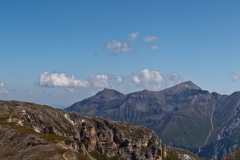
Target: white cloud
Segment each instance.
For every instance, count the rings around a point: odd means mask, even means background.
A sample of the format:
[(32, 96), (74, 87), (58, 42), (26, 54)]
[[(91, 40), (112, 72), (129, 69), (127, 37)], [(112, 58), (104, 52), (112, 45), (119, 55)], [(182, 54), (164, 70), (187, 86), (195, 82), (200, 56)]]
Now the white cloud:
[(151, 71), (147, 69), (143, 69), (145, 70), (141, 70), (138, 74), (138, 75), (142, 82), (143, 81), (144, 83), (155, 82), (159, 82), (163, 81), (163, 78), (160, 72), (156, 71)]
[(236, 81), (240, 79), (240, 72), (235, 72), (231, 74), (232, 81)]
[(111, 40), (113, 41), (108, 42), (105, 47), (107, 49), (112, 49), (114, 54), (124, 52), (128, 52), (132, 50), (133, 48), (130, 47), (127, 43), (123, 43), (116, 40)]
[(139, 33), (137, 32), (133, 33), (132, 33), (127, 36), (129, 36), (129, 40), (132, 41), (136, 39), (138, 37)]
[(124, 43), (122, 48), (122, 52), (128, 52), (132, 50), (133, 49), (129, 47), (127, 43)]
[(157, 50), (158, 48), (158, 46), (154, 45), (150, 45), (150, 48), (154, 50)]
[[(133, 88), (138, 87), (145, 89), (154, 90), (158, 90), (163, 89), (169, 86), (169, 85), (173, 85), (177, 84), (181, 82), (181, 77), (176, 73), (171, 74), (163, 76), (161, 72), (155, 70), (144, 69), (136, 73), (129, 75), (123, 76), (117, 75), (119, 76), (104, 74), (94, 74), (90, 76), (85, 80), (80, 80), (76, 79), (73, 75), (69, 76), (64, 73), (53, 73), (51, 74), (47, 72), (42, 73), (39, 77), (39, 86), (46, 87), (63, 87), (67, 92), (74, 93), (77, 88), (86, 88), (85, 91), (96, 91), (102, 88), (123, 89), (127, 89), (130, 93)], [(0, 93), (7, 93), (8, 91), (4, 88), (4, 84), (0, 82)]]
[(68, 76), (64, 73), (53, 73), (51, 74), (47, 72), (45, 72), (41, 74), (39, 78), (39, 85), (43, 87), (59, 87), (76, 88), (80, 88), (89, 87), (89, 85), (88, 81), (84, 81), (75, 79), (74, 75)]
[(160, 85), (156, 83), (158, 83), (162, 82), (164, 80), (160, 72), (156, 71), (150, 71), (149, 69), (145, 69), (143, 70), (142, 70), (132, 77), (132, 80), (136, 85), (141, 86), (145, 88), (149, 88), (147, 89), (155, 88), (152, 86)]
[(93, 87), (98, 88), (107, 88), (109, 86), (108, 79), (108, 75), (104, 74), (99, 74), (101, 75), (91, 75), (88, 79), (89, 82)]
[(121, 76), (117, 76), (117, 82), (122, 82), (123, 80)]
[(145, 69), (138, 72), (138, 73), (132, 76), (132, 82), (138, 87), (139, 87), (152, 90), (158, 90), (163, 88), (167, 86), (168, 86), (169, 83), (173, 84), (177, 84), (181, 82), (181, 77), (176, 73), (174, 73), (170, 75), (164, 76), (158, 71), (150, 71), (149, 69)]
[(3, 93), (8, 93), (10, 91), (8, 90), (7, 90), (3, 82), (0, 81), (0, 94)]
[(132, 78), (133, 82), (136, 84), (140, 84), (140, 80), (139, 80), (138, 76), (134, 75)]
[(143, 40), (147, 42), (153, 41), (154, 40), (158, 40), (159, 38), (155, 36), (146, 36), (142, 38), (144, 39)]
[(108, 76), (108, 88), (117, 88), (123, 85), (124, 85), (124, 84), (126, 80), (125, 78), (121, 76), (109, 75)]
[(174, 74), (167, 75), (165, 78), (166, 81), (168, 82), (172, 82), (174, 84), (178, 84), (182, 82), (182, 79), (178, 73), (172, 73)]
[(116, 40), (113, 40), (111, 41), (106, 44), (106, 48), (109, 49), (114, 49), (115, 52), (121, 52), (122, 44), (122, 43)]

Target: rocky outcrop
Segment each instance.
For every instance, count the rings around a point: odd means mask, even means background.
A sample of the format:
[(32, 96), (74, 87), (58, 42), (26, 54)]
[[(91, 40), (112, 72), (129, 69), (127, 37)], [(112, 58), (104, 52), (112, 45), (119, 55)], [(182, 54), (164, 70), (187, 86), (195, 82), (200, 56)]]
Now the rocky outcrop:
[[(83, 160), (106, 159), (143, 160), (162, 160), (168, 157), (168, 150), (155, 133), (147, 128), (140, 126), (136, 126), (124, 122), (107, 120), (97, 117), (92, 117), (82, 116), (46, 106), (39, 105), (32, 103), (13, 101), (0, 101), (0, 159), (12, 160), (25, 159), (45, 159), (70, 160), (79, 159)], [(184, 160), (184, 157), (174, 157), (178, 159)]]
[(235, 150), (221, 158), (221, 160), (239, 160), (240, 158), (240, 149), (236, 150)]

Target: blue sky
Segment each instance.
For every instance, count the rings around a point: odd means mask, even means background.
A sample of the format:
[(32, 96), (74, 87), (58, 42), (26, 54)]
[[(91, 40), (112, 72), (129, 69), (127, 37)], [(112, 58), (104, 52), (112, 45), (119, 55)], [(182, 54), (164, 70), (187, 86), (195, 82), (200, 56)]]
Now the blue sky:
[(161, 90), (184, 81), (190, 80), (205, 90), (217, 92), (223, 94), (230, 94), (235, 91), (240, 91), (240, 9), (240, 1), (208, 0), (195, 1), (187, 0), (171, 0), (167, 1), (159, 0), (140, 1), (136, 0), (129, 1), (125, 0), (119, 0), (57, 1), (32, 1), (0, 0), (0, 99), (7, 100), (21, 100), (50, 105), (54, 107), (66, 107), (75, 102), (93, 95), (104, 88), (113, 88), (125, 93), (146, 89), (153, 90)]

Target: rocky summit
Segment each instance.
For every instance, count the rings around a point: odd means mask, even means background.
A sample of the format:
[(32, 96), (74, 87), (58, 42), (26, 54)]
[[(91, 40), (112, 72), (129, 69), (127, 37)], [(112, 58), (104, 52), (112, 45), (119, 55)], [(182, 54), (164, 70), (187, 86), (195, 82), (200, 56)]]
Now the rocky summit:
[(66, 109), (66, 110), (84, 115), (94, 116), (99, 116), (107, 119), (123, 121), (137, 125), (142, 125), (155, 131), (165, 144), (168, 145), (189, 150), (202, 157), (213, 159), (218, 159), (240, 147), (240, 92), (235, 92), (230, 95), (222, 95), (215, 92), (211, 93), (202, 89), (190, 81), (188, 81), (160, 91), (153, 91), (145, 90), (124, 95), (116, 90), (106, 89), (87, 99), (75, 103)]
[(66, 111), (32, 103), (13, 101), (0, 101), (0, 159), (3, 160), (196, 160), (200, 158), (187, 151), (174, 148), (170, 148), (165, 146), (153, 131), (141, 126), (135, 126), (126, 122), (105, 120), (105, 119), (97, 117), (91, 117), (83, 116), (72, 113)]

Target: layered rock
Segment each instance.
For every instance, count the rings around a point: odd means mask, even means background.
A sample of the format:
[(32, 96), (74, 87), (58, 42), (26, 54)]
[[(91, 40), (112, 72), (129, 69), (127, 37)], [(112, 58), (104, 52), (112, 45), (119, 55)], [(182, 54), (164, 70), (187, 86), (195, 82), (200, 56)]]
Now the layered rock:
[(98, 159), (98, 157), (109, 159), (107, 158), (130, 160), (161, 160), (167, 157), (167, 150), (155, 133), (147, 128), (140, 126), (136, 126), (127, 123), (107, 120), (97, 117), (90, 117), (82, 116), (46, 106), (37, 105), (37, 104), (14, 101), (0, 101), (0, 159), (66, 159)]

